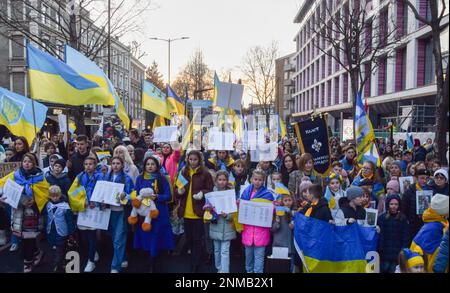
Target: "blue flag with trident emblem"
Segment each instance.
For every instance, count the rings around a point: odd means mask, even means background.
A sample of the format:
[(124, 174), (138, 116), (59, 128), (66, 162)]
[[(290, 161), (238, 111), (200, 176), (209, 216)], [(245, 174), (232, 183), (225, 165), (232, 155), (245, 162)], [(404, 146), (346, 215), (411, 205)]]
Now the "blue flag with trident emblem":
[(371, 122), (365, 110), (362, 100), (359, 92), (356, 99), (355, 116), (356, 142), (357, 146), (357, 155), (358, 163), (362, 165), (364, 161), (372, 161), (378, 168), (381, 164), (381, 161), (375, 141), (375, 136)]

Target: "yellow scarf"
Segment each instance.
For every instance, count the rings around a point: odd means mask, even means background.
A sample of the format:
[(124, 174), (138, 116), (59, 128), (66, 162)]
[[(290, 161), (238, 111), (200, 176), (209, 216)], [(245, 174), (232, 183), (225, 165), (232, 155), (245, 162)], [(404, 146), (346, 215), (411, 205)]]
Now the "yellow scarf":
[(311, 203), (311, 208), (310, 206), (306, 212), (305, 211), (305, 216), (308, 217), (310, 217), (311, 213), (312, 213), (313, 207), (317, 205), (317, 201), (316, 203)]

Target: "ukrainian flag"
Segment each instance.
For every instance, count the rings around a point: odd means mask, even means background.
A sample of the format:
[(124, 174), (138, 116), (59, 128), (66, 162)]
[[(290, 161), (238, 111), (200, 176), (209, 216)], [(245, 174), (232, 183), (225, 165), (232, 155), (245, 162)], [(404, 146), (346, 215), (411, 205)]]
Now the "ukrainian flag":
[(154, 113), (164, 118), (171, 119), (169, 107), (167, 101), (166, 94), (149, 81), (144, 80), (142, 84), (142, 108), (149, 111)]
[(69, 105), (73, 105), (78, 106), (88, 104), (114, 105), (114, 99), (94, 80), (88, 79), (82, 76), (71, 67), (58, 59), (40, 50), (35, 48), (31, 45), (27, 43), (27, 56), (29, 80), (31, 97), (43, 101)]
[[(0, 124), (5, 126), (14, 134), (18, 136), (25, 136), (30, 146), (37, 133), (35, 132), (39, 132), (45, 121), (48, 108), (44, 105), (34, 101), (34, 115), (33, 112), (32, 100), (28, 98), (15, 93), (0, 87)], [(35, 119), (36, 124), (33, 123)]]
[(185, 106), (184, 108), (183, 102), (176, 94), (168, 84), (167, 86), (167, 101), (169, 104), (171, 108), (170, 112), (173, 112), (178, 114), (179, 115), (184, 115), (185, 111), (184, 112)]
[(180, 189), (187, 185), (188, 184), (188, 180), (182, 176), (181, 172), (180, 172), (177, 177), (175, 184), (178, 189)]
[(68, 194), (69, 204), (73, 212), (81, 212), (85, 210), (85, 206), (84, 206), (86, 198), (86, 191), (84, 187), (79, 183), (78, 176), (77, 176), (68, 191)]
[(275, 193), (279, 195), (283, 195), (284, 194), (289, 195), (290, 193), (288, 189), (284, 184), (280, 183), (276, 183), (275, 186)]
[(381, 161), (379, 153), (377, 148), (375, 144), (375, 136), (371, 122), (364, 108), (360, 93), (359, 92), (356, 99), (355, 116), (356, 142), (357, 142), (357, 156), (359, 164), (369, 160), (373, 162), (377, 167), (381, 166)]
[(280, 115), (276, 115), (278, 116), (278, 132), (281, 136), (281, 138), (282, 138), (286, 136), (286, 127)]
[[(96, 64), (81, 53), (67, 45), (65, 47), (65, 59), (66, 63), (74, 69), (78, 73), (82, 76), (89, 80), (98, 84), (107, 94), (110, 103), (103, 105), (114, 105), (116, 112), (118, 116), (124, 124), (125, 128), (129, 130), (130, 124), (130, 120), (124, 106), (113, 85), (105, 73)], [(89, 101), (83, 104), (94, 104)]]
[(367, 252), (372, 251), (376, 251), (378, 239), (378, 236), (374, 227), (363, 227), (357, 224), (345, 226), (336, 226), (323, 221), (306, 216), (300, 213), (296, 213), (294, 220), (294, 245), (303, 262), (306, 272), (315, 273), (365, 273), (367, 264), (366, 257)]
[(218, 77), (216, 72), (214, 73), (214, 77), (213, 94), (213, 108), (216, 107), (217, 96), (218, 92), (218, 88), (220, 81)]
[(154, 119), (152, 128), (153, 132), (154, 132), (156, 128), (162, 126), (166, 126), (165, 120), (164, 117), (157, 115)]

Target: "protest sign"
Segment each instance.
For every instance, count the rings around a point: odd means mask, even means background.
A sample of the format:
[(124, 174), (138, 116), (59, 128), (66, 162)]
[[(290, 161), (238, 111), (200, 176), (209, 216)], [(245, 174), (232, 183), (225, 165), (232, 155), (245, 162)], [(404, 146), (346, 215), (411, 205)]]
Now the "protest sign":
[(251, 225), (261, 227), (272, 227), (273, 211), (273, 204), (271, 203), (257, 202), (245, 200), (240, 200), (239, 213), (238, 218), (238, 222), (242, 224)]
[(216, 212), (219, 214), (223, 212), (227, 214), (237, 212), (236, 198), (234, 189), (231, 190), (212, 192), (205, 194), (205, 199), (214, 207)]
[(89, 208), (84, 211), (78, 214), (77, 225), (80, 226), (96, 229), (104, 230), (108, 230), (109, 221), (111, 212), (111, 209), (107, 209), (101, 210), (98, 208)]
[(157, 127), (155, 130), (153, 142), (173, 142), (178, 141), (178, 133), (177, 126), (160, 126), (162, 127)]
[(207, 149), (210, 150), (234, 150), (234, 145), (235, 137), (234, 133), (230, 132), (209, 131), (208, 134), (208, 140)]
[(94, 190), (91, 197), (91, 201), (96, 202), (107, 204), (115, 206), (121, 206), (117, 196), (119, 193), (123, 192), (124, 188), (124, 184), (111, 182), (107, 181), (98, 181), (95, 186)]
[(24, 187), (18, 184), (14, 181), (9, 178), (8, 179), (3, 187), (3, 194), (2, 198), (5, 202), (6, 203), (12, 207), (12, 208), (17, 209)]
[(223, 82), (219, 82), (217, 91), (217, 95), (216, 106), (221, 107), (227, 109), (241, 110), (241, 105), (244, 88), (244, 85)]

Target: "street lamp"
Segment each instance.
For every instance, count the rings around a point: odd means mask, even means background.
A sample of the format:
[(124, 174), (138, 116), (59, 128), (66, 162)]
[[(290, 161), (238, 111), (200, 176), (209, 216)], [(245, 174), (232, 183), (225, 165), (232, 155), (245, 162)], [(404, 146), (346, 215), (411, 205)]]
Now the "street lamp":
[(185, 40), (190, 38), (188, 37), (183, 37), (171, 39), (172, 38), (166, 39), (153, 37), (148, 39), (151, 40), (164, 41), (168, 43), (168, 83), (170, 86), (170, 56), (171, 42), (173, 42), (179, 40)]

